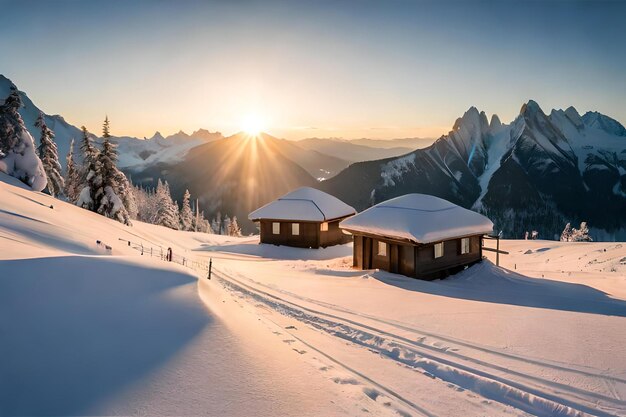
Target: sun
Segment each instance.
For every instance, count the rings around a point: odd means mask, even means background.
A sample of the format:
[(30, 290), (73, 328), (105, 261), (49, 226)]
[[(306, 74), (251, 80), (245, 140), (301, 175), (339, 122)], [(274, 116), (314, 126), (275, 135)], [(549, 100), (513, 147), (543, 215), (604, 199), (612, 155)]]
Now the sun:
[(266, 127), (265, 122), (262, 117), (257, 114), (253, 113), (254, 114), (248, 114), (242, 121), (241, 127), (244, 132), (252, 136), (256, 136), (260, 134)]

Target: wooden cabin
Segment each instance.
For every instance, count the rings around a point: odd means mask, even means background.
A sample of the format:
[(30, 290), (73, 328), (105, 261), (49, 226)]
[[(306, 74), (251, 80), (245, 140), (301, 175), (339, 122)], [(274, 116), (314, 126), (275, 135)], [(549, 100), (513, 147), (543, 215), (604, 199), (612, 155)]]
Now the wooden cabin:
[(249, 214), (249, 219), (259, 223), (261, 243), (307, 248), (317, 248), (346, 243), (352, 240), (351, 236), (344, 234), (339, 227), (339, 222), (356, 213), (355, 209), (336, 198), (319, 190), (308, 187), (301, 187), (258, 209)]
[(483, 215), (461, 207), (437, 197), (420, 194), (408, 194), (378, 204), (340, 223), (340, 228), (354, 236), (353, 266), (360, 269), (379, 269), (421, 279), (437, 279), (450, 275), (482, 259), (482, 237), (492, 233), (493, 223)]

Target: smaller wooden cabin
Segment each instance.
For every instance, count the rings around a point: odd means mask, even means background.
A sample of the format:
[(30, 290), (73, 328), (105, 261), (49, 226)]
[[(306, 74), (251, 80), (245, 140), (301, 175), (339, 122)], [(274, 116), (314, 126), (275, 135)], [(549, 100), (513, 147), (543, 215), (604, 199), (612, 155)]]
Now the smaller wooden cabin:
[(437, 197), (420, 194), (407, 194), (378, 204), (340, 223), (340, 228), (354, 236), (353, 266), (362, 269), (379, 269), (421, 279), (435, 279), (444, 277), (456, 272), (482, 259), (482, 236), (492, 233), (493, 223), (484, 216)]
[(335, 197), (313, 188), (307, 187), (301, 187), (256, 210), (249, 214), (249, 219), (259, 223), (261, 243), (307, 248), (314, 248), (325, 247), (350, 242), (352, 237), (341, 232), (339, 226), (340, 221), (356, 213), (355, 209)]

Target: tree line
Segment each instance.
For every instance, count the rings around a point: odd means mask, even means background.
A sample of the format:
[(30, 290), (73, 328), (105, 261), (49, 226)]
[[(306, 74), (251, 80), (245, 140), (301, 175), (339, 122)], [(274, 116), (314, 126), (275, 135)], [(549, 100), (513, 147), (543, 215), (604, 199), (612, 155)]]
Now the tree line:
[(96, 144), (86, 127), (82, 127), (82, 137), (76, 154), (73, 138), (66, 158), (66, 170), (64, 175), (59, 159), (57, 145), (54, 139), (54, 133), (46, 124), (44, 115), (41, 111), (35, 124), (40, 132), (39, 146), (34, 149), (34, 140), (26, 128), (18, 111), (22, 104), (18, 89), (12, 88), (10, 95), (0, 106), (0, 170), (18, 178), (36, 190), (42, 190), (53, 196), (130, 226), (132, 219), (168, 227), (176, 230), (193, 231), (241, 236), (241, 231), (236, 218), (222, 217), (220, 213), (211, 221), (206, 219), (197, 202), (193, 208), (189, 191), (185, 191), (181, 207), (173, 201), (168, 182), (159, 180), (155, 189), (146, 189), (134, 185), (117, 166), (118, 157), (117, 146), (111, 141), (109, 117), (105, 117), (101, 144)]

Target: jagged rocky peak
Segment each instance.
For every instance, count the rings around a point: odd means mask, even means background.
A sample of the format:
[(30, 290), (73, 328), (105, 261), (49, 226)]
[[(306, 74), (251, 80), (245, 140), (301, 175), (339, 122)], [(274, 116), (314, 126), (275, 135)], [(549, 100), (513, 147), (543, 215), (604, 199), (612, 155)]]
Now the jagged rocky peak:
[(217, 132), (212, 132), (206, 129), (200, 128), (194, 132), (190, 135), (191, 137), (196, 138), (207, 140), (218, 139), (223, 137), (221, 133), (222, 132), (216, 131)]
[(158, 131), (154, 132), (156, 133), (148, 140), (164, 140), (164, 138), (160, 132)]
[(539, 114), (545, 115), (537, 102), (531, 99), (527, 103), (523, 104), (520, 110), (520, 115), (524, 117), (531, 117), (536, 115)]
[(582, 129), (584, 128), (584, 124), (582, 119), (580, 115), (576, 109), (572, 106), (569, 106), (564, 112), (565, 115), (578, 130)]
[(610, 117), (598, 112), (594, 111), (589, 111), (582, 116), (582, 119), (585, 126), (602, 130), (610, 134), (618, 136), (626, 137), (626, 128), (620, 123), (616, 120)]
[(489, 129), (489, 124), (486, 115), (484, 111), (479, 112), (476, 107), (472, 106), (464, 113), (462, 117), (458, 118), (453, 126), (453, 132), (458, 132), (462, 134), (466, 131), (472, 137), (480, 136)]
[(501, 127), (502, 125), (501, 121), (498, 115), (494, 113), (491, 118), (491, 120), (489, 124), (490, 129), (496, 129)]

